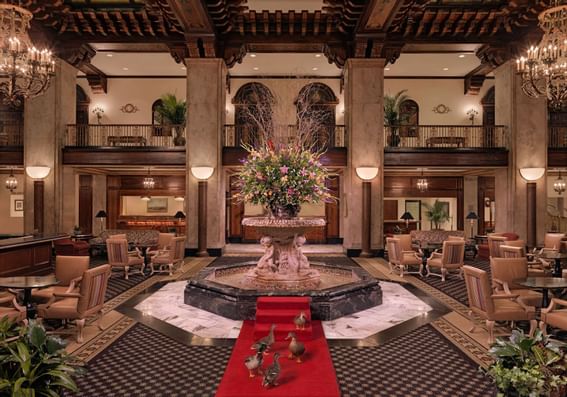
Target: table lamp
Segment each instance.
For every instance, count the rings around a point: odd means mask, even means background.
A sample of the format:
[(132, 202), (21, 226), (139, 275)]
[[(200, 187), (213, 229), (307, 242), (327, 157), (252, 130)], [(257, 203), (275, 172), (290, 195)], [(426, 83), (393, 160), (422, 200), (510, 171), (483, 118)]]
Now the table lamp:
[(108, 218), (107, 217), (107, 213), (103, 210), (99, 210), (95, 216), (97, 218), (100, 220), (100, 233), (102, 233), (103, 229), (103, 225), (104, 219)]
[(400, 218), (401, 219), (405, 221), (406, 225), (406, 230), (409, 230), (409, 222), (410, 220), (414, 220), (414, 218), (410, 212), (406, 211), (407, 212), (404, 212)]
[(474, 230), (473, 232), (474, 226), (474, 222), (479, 218), (477, 214), (473, 211), (470, 211), (466, 218), (470, 223), (470, 238), (473, 238), (474, 234)]

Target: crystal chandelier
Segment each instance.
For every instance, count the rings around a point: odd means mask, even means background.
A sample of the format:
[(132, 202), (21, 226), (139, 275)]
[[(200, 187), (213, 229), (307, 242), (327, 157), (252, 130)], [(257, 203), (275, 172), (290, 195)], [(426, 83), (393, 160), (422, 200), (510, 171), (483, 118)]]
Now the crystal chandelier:
[(148, 170), (148, 174), (143, 180), (143, 185), (144, 189), (149, 190), (153, 189), (155, 186), (155, 181), (153, 177), (151, 177), (150, 170), (149, 168)]
[(553, 187), (554, 191), (561, 195), (562, 194), (565, 192), (566, 188), (566, 184), (564, 180), (562, 179), (561, 174), (559, 171), (559, 175), (558, 177), (555, 181), (553, 185)]
[(47, 90), (51, 78), (54, 74), (55, 66), (51, 51), (34, 47), (28, 35), (31, 20), (33, 16), (31, 12), (19, 6), (1, 3), (0, 8), (0, 95), (4, 103), (20, 106), (24, 99), (31, 98), (42, 94)]
[(424, 192), (428, 190), (428, 181), (427, 179), (423, 177), (423, 169), (421, 172), (421, 176), (417, 181), (417, 187), (420, 192)]
[(12, 194), (13, 192), (13, 191), (17, 189), (18, 185), (18, 181), (14, 175), (13, 174), (13, 170), (11, 170), (9, 177), (6, 179), (5, 184), (6, 189), (8, 189)]
[(567, 4), (562, 4), (564, 0), (551, 0), (551, 7), (538, 15), (539, 26), (543, 31), (543, 37), (539, 45), (530, 47), (525, 55), (517, 59), (517, 71), (522, 75), (522, 88), (525, 94), (533, 98), (543, 97), (547, 98), (549, 108), (560, 109), (566, 105), (567, 97)]

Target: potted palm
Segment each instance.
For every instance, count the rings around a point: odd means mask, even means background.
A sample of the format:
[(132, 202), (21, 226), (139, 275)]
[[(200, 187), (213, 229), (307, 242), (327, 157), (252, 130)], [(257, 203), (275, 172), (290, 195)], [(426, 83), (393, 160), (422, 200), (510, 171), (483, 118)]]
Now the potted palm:
[(178, 99), (174, 94), (168, 93), (161, 96), (161, 102), (157, 109), (162, 121), (171, 126), (175, 136), (174, 139), (174, 144), (177, 146), (184, 146), (186, 142), (184, 135), (184, 133), (186, 122), (186, 102)]
[(435, 229), (440, 229), (440, 225), (445, 222), (449, 220), (449, 215), (446, 210), (445, 204), (436, 199), (434, 203), (431, 205), (427, 203), (421, 203), (426, 209), (425, 214), (429, 221), (433, 224)]
[(406, 121), (400, 114), (400, 108), (402, 103), (409, 98), (406, 94), (407, 90), (402, 90), (392, 96), (388, 94), (384, 95), (384, 118), (385, 126), (389, 128), (390, 132), (390, 139), (389, 146), (397, 147), (400, 142), (400, 137), (398, 133), (398, 128), (402, 122)]

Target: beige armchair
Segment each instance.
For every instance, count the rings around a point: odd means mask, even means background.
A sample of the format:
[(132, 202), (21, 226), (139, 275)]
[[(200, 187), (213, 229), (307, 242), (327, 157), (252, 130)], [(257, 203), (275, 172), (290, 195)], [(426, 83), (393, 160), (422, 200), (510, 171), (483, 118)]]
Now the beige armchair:
[(490, 257), (501, 257), (500, 248), (501, 245), (506, 244), (507, 240), (507, 237), (501, 235), (491, 234), (489, 235), (488, 236), (488, 241), (489, 253)]
[[(139, 250), (128, 252), (128, 243), (126, 239), (109, 238), (106, 242), (107, 246), (108, 258), (109, 265), (113, 268), (116, 267), (124, 269), (125, 278), (127, 281), (130, 275), (139, 273), (143, 275), (144, 267), (145, 267), (144, 260)], [(137, 267), (138, 265), (140, 268), (139, 272), (130, 273), (130, 267)]]
[(166, 250), (161, 250), (150, 259), (151, 276), (155, 273), (167, 272), (171, 276), (175, 267), (179, 264), (183, 262), (185, 251), (185, 237), (181, 236), (179, 237), (173, 237), (171, 243), (170, 248)]
[[(400, 239), (396, 238), (388, 238), (386, 239), (388, 254), (389, 264), (391, 271), (398, 270), (400, 274), (400, 278), (404, 276), (404, 273), (409, 274), (422, 274), (423, 265), (422, 258), (418, 253), (412, 250), (404, 250)], [(409, 270), (413, 267), (417, 267), (419, 270)]]
[(18, 304), (17, 300), (15, 295), (7, 291), (3, 291), (5, 292), (0, 292), (0, 319), (7, 316), (10, 320), (19, 322), (26, 320), (26, 308)]
[(487, 272), (474, 267), (464, 265), (463, 269), (467, 291), (470, 311), (469, 314), (472, 326), (469, 332), (474, 332), (477, 327), (473, 314), (475, 314), (485, 320), (487, 331), (488, 329), (488, 343), (493, 343), (494, 339), (494, 325), (495, 321), (520, 321), (525, 320), (530, 321), (530, 328), (529, 335), (533, 336), (537, 323), (535, 316), (535, 308), (527, 305), (520, 299), (518, 295), (502, 293), (493, 294), (489, 279)]
[(175, 237), (175, 233), (159, 233), (159, 235), (157, 245), (155, 249), (148, 250), (147, 252), (147, 256), (153, 256), (157, 254), (161, 251), (169, 249), (171, 247), (173, 238)]
[(49, 302), (37, 306), (38, 316), (39, 320), (49, 319), (75, 320), (78, 329), (77, 336), (77, 342), (82, 343), (83, 339), (83, 331), (86, 320), (89, 317), (96, 316), (99, 328), (102, 329), (100, 324), (107, 286), (111, 273), (111, 265), (102, 265), (85, 271), (80, 282), (80, 287), (79, 292), (74, 292), (54, 293)]
[(547, 335), (547, 325), (564, 330), (567, 330), (567, 300), (564, 300), (556, 298), (552, 298), (549, 307), (541, 309), (541, 320), (539, 326), (543, 333)]
[(69, 291), (76, 292), (75, 284), (82, 276), (85, 271), (89, 269), (90, 258), (87, 256), (56, 256), (55, 269), (55, 276), (59, 283), (55, 286), (39, 290), (32, 291), (32, 298), (34, 301), (44, 303), (50, 299), (55, 292), (60, 293), (67, 292), (72, 285), (72, 287)]
[(541, 306), (542, 294), (538, 292), (515, 283), (515, 281), (529, 277), (529, 269), (527, 260), (524, 256), (519, 258), (490, 258), (490, 264), (492, 279), (492, 283), (495, 293), (502, 293), (518, 295), (524, 303), (530, 306)]
[[(464, 239), (455, 240), (447, 240), (443, 242), (443, 249), (442, 253), (437, 252), (433, 252), (427, 260), (426, 264), (427, 276), (432, 275), (441, 277), (444, 282), (448, 273), (450, 270), (459, 270), (459, 277), (462, 277), (462, 267), (464, 264), (464, 259), (465, 243)], [(430, 272), (432, 267), (440, 269), (440, 274)]]
[(544, 245), (543, 249), (556, 250), (560, 250), (561, 246), (563, 240), (567, 238), (565, 234), (566, 233), (546, 233), (544, 237)]

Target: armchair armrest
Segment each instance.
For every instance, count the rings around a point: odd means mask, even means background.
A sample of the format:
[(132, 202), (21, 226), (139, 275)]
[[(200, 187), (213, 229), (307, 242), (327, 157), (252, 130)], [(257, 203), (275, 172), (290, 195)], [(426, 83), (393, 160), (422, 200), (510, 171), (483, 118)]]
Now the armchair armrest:
[(436, 250), (432, 252), (429, 258), (430, 259), (438, 258), (442, 258), (442, 253), (438, 252), (437, 248)]
[(542, 308), (542, 313), (548, 313), (554, 310), (556, 306), (563, 306), (567, 307), (567, 300), (565, 300), (557, 298), (552, 298), (548, 307), (546, 308)]
[(516, 299), (520, 296), (517, 294), (493, 294), (492, 293), (491, 298), (496, 299)]
[(22, 313), (26, 311), (26, 308), (23, 306), (19, 305), (16, 298), (14, 296), (12, 303), (15, 309)]
[(54, 293), (53, 296), (57, 298), (77, 298), (81, 297), (80, 293), (66, 292), (62, 293)]
[[(511, 295), (512, 295), (511, 291), (510, 291), (508, 283), (506, 282), (493, 277), (493, 282), (500, 285), (506, 294)], [(502, 290), (497, 287), (496, 288), (496, 292), (500, 292)]]
[(9, 293), (5, 295), (0, 297), (0, 304), (7, 303), (11, 302), (15, 297), (10, 291)]
[(65, 292), (66, 293), (70, 293), (77, 288), (77, 286), (82, 280), (82, 276), (79, 276), (79, 277), (72, 279), (69, 285), (69, 286)]

